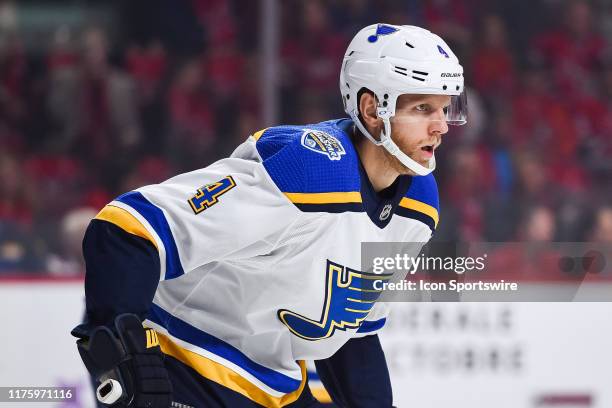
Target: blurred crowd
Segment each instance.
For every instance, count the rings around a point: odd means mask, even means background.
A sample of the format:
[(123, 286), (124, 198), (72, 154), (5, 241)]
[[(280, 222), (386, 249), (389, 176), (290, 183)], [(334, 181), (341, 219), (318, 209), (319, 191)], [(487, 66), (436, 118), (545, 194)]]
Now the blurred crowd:
[[(78, 28), (61, 24), (39, 41), (42, 50), (34, 51), (24, 45), (25, 34), (5, 15), (19, 15), (18, 2), (0, 3), (0, 272), (49, 273), (59, 275), (81, 274), (80, 242), (88, 221), (114, 196), (142, 185), (159, 182), (175, 174), (205, 166), (229, 153), (252, 132), (275, 124), (262, 121), (261, 84), (260, 3), (232, 0), (108, 2), (117, 24), (105, 27), (92, 20)], [(469, 125), (451, 129), (439, 151), (437, 176), (441, 196), (441, 221), (434, 239), (442, 241), (612, 241), (612, 4), (605, 0), (522, 0), (518, 1), (456, 0), (308, 0), (280, 0), (279, 54), (280, 123), (306, 124), (344, 116), (338, 85), (340, 62), (350, 39), (359, 28), (377, 22), (421, 25), (441, 35), (456, 51), (466, 71), (470, 112)]]

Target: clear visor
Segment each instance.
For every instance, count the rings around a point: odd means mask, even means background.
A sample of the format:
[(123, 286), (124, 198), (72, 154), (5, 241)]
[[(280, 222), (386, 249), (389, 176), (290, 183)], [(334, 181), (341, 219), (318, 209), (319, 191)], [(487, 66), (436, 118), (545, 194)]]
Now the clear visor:
[(408, 95), (400, 95), (396, 104), (395, 114), (391, 119), (391, 123), (411, 123), (422, 122), (443, 121), (450, 125), (464, 125), (467, 121), (467, 116), (468, 112), (466, 91), (465, 90), (459, 95), (431, 95), (427, 94), (421, 95), (416, 94)]

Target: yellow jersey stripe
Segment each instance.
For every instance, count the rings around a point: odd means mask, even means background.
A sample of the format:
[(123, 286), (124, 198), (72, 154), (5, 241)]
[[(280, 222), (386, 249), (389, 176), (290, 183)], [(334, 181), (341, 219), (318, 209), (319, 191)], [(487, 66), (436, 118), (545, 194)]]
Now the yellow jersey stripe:
[(107, 205), (96, 215), (95, 219), (103, 220), (114, 224), (128, 233), (147, 239), (157, 247), (157, 243), (153, 237), (140, 221), (127, 211), (121, 208), (111, 205)]
[(316, 399), (321, 403), (331, 403), (332, 401), (331, 397), (324, 387), (322, 386), (320, 387), (310, 387), (311, 391), (311, 392), (315, 398)]
[(348, 297), (347, 300), (358, 303), (376, 303), (376, 300), (364, 300), (356, 299)]
[(328, 193), (284, 193), (285, 195), (291, 202), (299, 204), (320, 204), (343, 203), (362, 203), (361, 192), (330, 192)]
[(439, 217), (437, 209), (425, 203), (409, 198), (403, 197), (399, 204), (402, 207), (420, 212), (430, 217), (434, 220), (435, 225), (437, 226), (439, 219)]
[(303, 391), (307, 381), (306, 366), (305, 361), (298, 361), (301, 369), (302, 380), (298, 389), (281, 397), (276, 397), (269, 394), (262, 390), (234, 371), (212, 360), (179, 346), (162, 333), (157, 333), (159, 342), (162, 352), (173, 357), (183, 363), (192, 368), (201, 375), (206, 378), (228, 388), (265, 407), (274, 408), (279, 408), (296, 401)]
[(370, 309), (366, 310), (362, 310), (349, 308), (345, 308), (345, 311), (357, 313), (369, 313), (370, 311)]
[(259, 140), (259, 139), (268, 128), (266, 128), (256, 132), (252, 135), (255, 140), (255, 141)]

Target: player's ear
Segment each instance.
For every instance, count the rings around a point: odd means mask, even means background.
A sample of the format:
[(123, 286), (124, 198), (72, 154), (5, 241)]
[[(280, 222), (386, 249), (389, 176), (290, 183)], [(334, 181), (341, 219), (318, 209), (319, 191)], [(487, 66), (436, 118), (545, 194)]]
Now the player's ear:
[(360, 117), (363, 123), (366, 128), (370, 133), (375, 135), (380, 132), (372, 132), (372, 130), (377, 129), (381, 126), (381, 120), (377, 116), (376, 110), (377, 106), (376, 98), (373, 92), (367, 90), (362, 91), (364, 92), (360, 92), (359, 107)]

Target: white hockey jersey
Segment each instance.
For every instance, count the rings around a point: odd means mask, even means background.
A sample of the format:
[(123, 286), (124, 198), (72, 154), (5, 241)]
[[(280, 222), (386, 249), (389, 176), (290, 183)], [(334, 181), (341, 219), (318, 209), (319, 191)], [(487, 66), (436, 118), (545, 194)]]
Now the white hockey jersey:
[(160, 281), (146, 325), (157, 330), (163, 351), (195, 369), (200, 374), (232, 389), (265, 406), (283, 406), (295, 400), (305, 384), (305, 367), (300, 361), (330, 358), (350, 338), (375, 333), (384, 325), (388, 313), (385, 304), (375, 302), (380, 294), (371, 283), (382, 276), (361, 271), (360, 243), (394, 241), (427, 242), (438, 221), (438, 192), (433, 176), (417, 177), (402, 176), (398, 180), (395, 195), (382, 199), (373, 191), (351, 141), (352, 121), (344, 119), (306, 126), (283, 126), (265, 129), (250, 136), (232, 155), (205, 168), (174, 177), (160, 184), (146, 186), (121, 196), (104, 208), (96, 218), (112, 222), (127, 231), (150, 240), (158, 249), (161, 264)]

